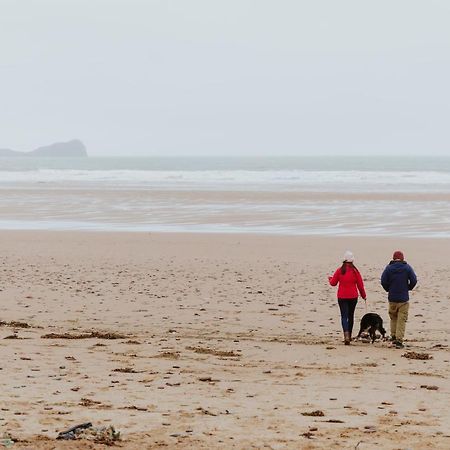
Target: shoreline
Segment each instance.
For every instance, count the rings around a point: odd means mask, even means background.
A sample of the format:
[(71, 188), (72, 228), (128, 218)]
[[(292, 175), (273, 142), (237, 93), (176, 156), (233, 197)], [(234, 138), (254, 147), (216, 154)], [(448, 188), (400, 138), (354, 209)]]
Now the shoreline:
[(360, 236), (401, 236), (417, 238), (449, 238), (450, 208), (450, 195), (423, 195), (378, 193), (362, 194), (260, 192), (165, 191), (157, 190), (78, 190), (70, 188), (61, 190), (39, 188), (26, 190), (1, 190), (0, 209), (0, 229), (57, 230), (84, 230), (148, 232), (231, 233), (265, 234), (297, 236), (323, 235)]
[(0, 240), (3, 234), (13, 236), (16, 234), (58, 234), (89, 235), (97, 236), (101, 234), (108, 236), (120, 235), (139, 236), (151, 235), (163, 238), (169, 236), (175, 236), (179, 239), (191, 236), (218, 238), (238, 238), (249, 237), (256, 240), (270, 237), (271, 238), (283, 240), (297, 240), (301, 241), (310, 238), (317, 240), (345, 240), (354, 239), (355, 241), (370, 240), (374, 238), (378, 238), (383, 241), (410, 242), (411, 240), (424, 241), (434, 241), (435, 237), (421, 237), (385, 235), (378, 236), (372, 235), (360, 235), (356, 236), (352, 235), (314, 234), (297, 235), (268, 233), (260, 232), (220, 232), (222, 231), (213, 232), (197, 231), (199, 232), (183, 231), (144, 231), (111, 230), (63, 229), (58, 230), (48, 229), (0, 229)]
[(213, 230), (195, 229), (187, 230), (182, 227), (175, 227), (171, 230), (164, 227), (147, 228), (143, 227), (129, 228), (117, 225), (117, 228), (106, 227), (103, 223), (96, 225), (91, 223), (87, 223), (82, 225), (78, 224), (62, 226), (60, 221), (59, 227), (52, 228), (48, 226), (47, 222), (43, 222), (42, 227), (34, 227), (30, 225), (23, 226), (21, 221), (15, 221), (11, 220), (12, 223), (7, 226), (3, 227), (0, 220), (0, 233), (30, 232), (41, 233), (64, 233), (103, 234), (129, 234), (144, 235), (148, 234), (157, 235), (194, 235), (229, 236), (243, 236), (285, 238), (292, 238), (357, 239), (380, 239), (415, 240), (445, 240), (450, 238), (450, 230), (448, 234), (434, 233), (429, 233), (425, 235), (417, 234), (406, 234), (399, 235), (393, 232), (384, 234), (342, 232), (337, 234), (335, 231), (325, 232), (320, 231), (316, 232), (309, 232), (269, 231), (253, 230), (245, 231), (241, 228), (227, 231), (223, 229)]
[(450, 191), (388, 191), (360, 191), (356, 192), (348, 190), (337, 191), (331, 190), (297, 189), (286, 189), (258, 190), (238, 189), (226, 189), (222, 188), (212, 189), (191, 187), (176, 189), (172, 188), (162, 189), (157, 189), (152, 186), (137, 187), (124, 185), (120, 187), (112, 185), (105, 188), (103, 184), (94, 185), (78, 183), (66, 184), (52, 184), (48, 186), (43, 185), (17, 186), (0, 185), (0, 191), (7, 195), (18, 194), (32, 194), (49, 193), (58, 198), (63, 197), (69, 193), (85, 194), (86, 193), (97, 194), (114, 199), (119, 194), (125, 194), (132, 198), (147, 198), (153, 196), (158, 199), (165, 199), (172, 196), (179, 196), (184, 200), (195, 200), (199, 198), (221, 202), (241, 200), (248, 200), (258, 202), (264, 202), (268, 201), (280, 203), (287, 202), (295, 202), (305, 200), (328, 200), (335, 201), (339, 200), (380, 201), (386, 200), (393, 201), (411, 201), (415, 202), (426, 201), (450, 201)]
[(28, 191), (0, 190), (3, 194), (0, 200), (0, 229), (49, 229), (151, 232), (232, 233), (264, 234), (298, 236), (324, 235), (358, 236), (392, 236), (446, 238), (450, 237), (450, 232), (447, 225), (450, 221), (450, 196), (414, 198), (410, 196), (377, 194), (342, 195), (334, 193), (293, 193), (289, 195), (281, 193), (229, 192), (135, 191), (129, 190), (101, 191), (53, 190), (32, 189)]

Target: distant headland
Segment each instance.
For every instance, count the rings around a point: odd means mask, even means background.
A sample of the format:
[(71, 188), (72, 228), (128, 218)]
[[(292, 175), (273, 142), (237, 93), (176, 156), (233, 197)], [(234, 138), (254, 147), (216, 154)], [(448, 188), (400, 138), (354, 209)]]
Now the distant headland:
[(40, 147), (28, 152), (23, 152), (6, 149), (0, 149), (0, 157), (87, 157), (88, 155), (85, 145), (79, 139), (75, 139), (66, 142), (62, 142)]

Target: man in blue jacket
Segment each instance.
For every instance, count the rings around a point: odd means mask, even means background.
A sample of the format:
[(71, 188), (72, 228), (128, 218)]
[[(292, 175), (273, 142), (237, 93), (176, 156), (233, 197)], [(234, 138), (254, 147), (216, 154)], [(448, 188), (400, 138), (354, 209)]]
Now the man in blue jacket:
[(409, 291), (413, 289), (417, 283), (417, 277), (412, 267), (404, 260), (404, 254), (400, 251), (395, 251), (393, 255), (393, 259), (384, 270), (381, 277), (381, 283), (384, 289), (388, 292), (390, 324), (391, 332), (391, 337), (393, 344), (396, 348), (404, 348), (403, 341), (406, 326), (406, 322), (408, 318), (409, 302)]

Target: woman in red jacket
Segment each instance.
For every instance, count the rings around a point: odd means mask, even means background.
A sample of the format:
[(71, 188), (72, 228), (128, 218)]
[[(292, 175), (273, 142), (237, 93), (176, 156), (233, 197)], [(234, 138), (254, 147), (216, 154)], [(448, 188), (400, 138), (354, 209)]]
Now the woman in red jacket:
[(333, 286), (339, 285), (337, 293), (338, 302), (340, 309), (342, 326), (344, 333), (344, 339), (345, 345), (350, 345), (352, 331), (354, 320), (354, 313), (358, 298), (358, 291), (362, 298), (366, 301), (366, 294), (362, 277), (360, 273), (353, 263), (354, 259), (352, 252), (347, 251), (344, 256), (344, 260), (342, 266), (338, 268), (332, 277), (329, 277), (329, 283)]

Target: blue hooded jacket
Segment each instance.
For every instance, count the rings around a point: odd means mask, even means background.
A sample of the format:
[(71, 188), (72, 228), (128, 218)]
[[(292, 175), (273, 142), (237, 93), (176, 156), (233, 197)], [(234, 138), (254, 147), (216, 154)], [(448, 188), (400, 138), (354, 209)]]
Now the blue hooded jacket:
[(409, 291), (415, 287), (417, 283), (417, 277), (412, 267), (404, 261), (395, 260), (390, 262), (383, 272), (381, 279), (381, 283), (383, 287), (388, 293), (388, 300), (392, 302), (407, 302), (409, 299)]

